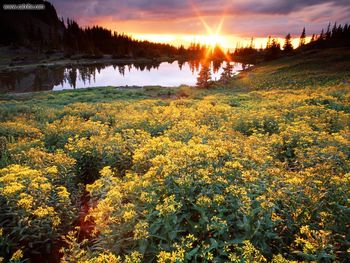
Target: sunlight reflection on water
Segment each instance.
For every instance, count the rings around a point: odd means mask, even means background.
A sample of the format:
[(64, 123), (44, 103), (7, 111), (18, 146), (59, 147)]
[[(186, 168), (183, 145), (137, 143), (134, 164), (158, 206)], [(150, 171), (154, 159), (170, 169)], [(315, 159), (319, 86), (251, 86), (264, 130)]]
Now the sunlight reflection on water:
[[(156, 85), (168, 87), (175, 87), (183, 84), (192, 86), (196, 84), (198, 74), (200, 70), (200, 65), (193, 64), (186, 62), (180, 67), (178, 62), (176, 61), (172, 63), (165, 62), (161, 63), (157, 67), (145, 68), (143, 69), (138, 66), (133, 65), (129, 66), (108, 66), (100, 70), (96, 70), (90, 73), (90, 78), (86, 79), (83, 73), (78, 69), (76, 73), (76, 88), (81, 88), (105, 86), (145, 86)], [(75, 87), (67, 77), (61, 85), (56, 85), (53, 90), (71, 89)], [(211, 68), (213, 80), (218, 80), (223, 70), (224, 63), (216, 68), (212, 66)], [(237, 63), (233, 63), (234, 67), (234, 73), (242, 69), (242, 65)], [(69, 75), (71, 69), (66, 69), (64, 74)]]
[[(194, 86), (197, 81), (197, 77), (201, 67), (199, 61), (180, 62), (176, 61), (172, 62), (167, 62), (147, 64), (137, 64), (137, 63), (106, 65), (101, 64), (61, 66), (53, 67), (39, 67), (32, 69), (3, 72), (0, 73), (0, 77), (1, 91), (8, 92), (26, 92), (50, 90), (76, 89), (93, 87), (114, 86), (118, 87), (133, 86), (156, 86), (173, 87), (183, 85)], [(212, 80), (219, 80), (221, 74), (227, 62), (212, 62), (211, 66)], [(235, 73), (243, 69), (242, 64), (231, 62)]]

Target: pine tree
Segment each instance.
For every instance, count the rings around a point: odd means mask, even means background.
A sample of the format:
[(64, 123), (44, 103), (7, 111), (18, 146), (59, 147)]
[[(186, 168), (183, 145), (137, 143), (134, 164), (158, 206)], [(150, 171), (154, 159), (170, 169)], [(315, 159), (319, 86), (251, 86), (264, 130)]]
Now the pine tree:
[(291, 36), (289, 33), (285, 38), (285, 42), (283, 48), (283, 49), (285, 53), (289, 53), (293, 51), (293, 47), (291, 41)]
[(334, 25), (332, 29), (331, 36), (332, 38), (336, 37), (338, 30), (337, 23), (334, 23)]
[(306, 33), (305, 28), (304, 26), (302, 33), (300, 37), (299, 47), (301, 47), (305, 45), (306, 43)]
[(205, 88), (209, 87), (211, 80), (211, 73), (210, 68), (208, 64), (209, 63), (203, 63), (201, 69), (197, 78), (197, 87), (201, 88)]
[(325, 39), (328, 40), (331, 38), (331, 28), (330, 30), (331, 26), (331, 23), (329, 23), (327, 29), (326, 36), (325, 34)]
[(233, 74), (233, 67), (229, 61), (228, 62), (227, 60), (226, 65), (223, 69), (224, 70), (221, 75), (220, 80), (222, 82), (225, 84), (230, 80)]
[(320, 41), (324, 40), (324, 31), (323, 28), (318, 38), (319, 42)]
[(279, 41), (274, 38), (271, 40), (269, 37), (269, 43), (270, 43), (268, 48), (266, 48), (265, 53), (265, 60), (271, 60), (275, 59), (279, 57), (281, 51), (281, 47)]
[(311, 43), (315, 41), (316, 37), (315, 34), (313, 34), (310, 41)]
[(249, 48), (252, 49), (254, 49), (254, 45), (255, 47), (254, 43), (254, 39), (252, 36)]
[(269, 49), (271, 46), (271, 36), (269, 36), (268, 39), (266, 46), (266, 49)]

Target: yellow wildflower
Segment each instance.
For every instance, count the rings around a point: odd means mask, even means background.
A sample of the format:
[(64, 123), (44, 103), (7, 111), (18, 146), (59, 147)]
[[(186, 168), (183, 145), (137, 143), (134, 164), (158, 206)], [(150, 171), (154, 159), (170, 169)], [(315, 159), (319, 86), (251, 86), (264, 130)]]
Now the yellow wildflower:
[(58, 172), (58, 170), (56, 166), (53, 166), (46, 168), (46, 172), (50, 174), (57, 174)]
[(69, 199), (70, 195), (66, 188), (64, 186), (60, 186), (55, 189), (57, 189), (57, 193), (59, 197), (63, 200), (65, 200)]
[(134, 238), (135, 240), (144, 239), (148, 237), (149, 236), (148, 229), (149, 225), (148, 222), (144, 221), (140, 221), (135, 225), (134, 232)]
[(136, 216), (136, 212), (133, 210), (128, 210), (123, 213), (123, 218), (125, 222), (130, 221)]
[(141, 263), (143, 258), (142, 254), (141, 253), (137, 251), (133, 251), (131, 254), (126, 256), (124, 262), (125, 263)]
[(27, 194), (23, 193), (20, 196), (21, 200), (20, 198), (17, 203), (18, 206), (23, 208), (27, 210), (29, 210), (32, 206), (34, 198), (31, 196)]
[(39, 207), (35, 210), (34, 210), (33, 214), (38, 217), (41, 218), (48, 216), (53, 215), (54, 211), (54, 208), (52, 207)]
[(18, 261), (22, 259), (23, 257), (23, 253), (21, 249), (19, 249), (15, 252), (14, 252), (10, 260), (13, 261)]
[(6, 196), (12, 195), (18, 192), (24, 188), (26, 187), (22, 184), (17, 182), (11, 182), (9, 185), (5, 186), (3, 190), (2, 189), (2, 193)]
[(172, 195), (165, 198), (164, 197), (164, 202), (161, 204), (157, 204), (156, 209), (157, 210), (158, 210), (160, 215), (166, 215), (174, 213), (181, 207), (181, 203), (175, 201), (175, 195)]

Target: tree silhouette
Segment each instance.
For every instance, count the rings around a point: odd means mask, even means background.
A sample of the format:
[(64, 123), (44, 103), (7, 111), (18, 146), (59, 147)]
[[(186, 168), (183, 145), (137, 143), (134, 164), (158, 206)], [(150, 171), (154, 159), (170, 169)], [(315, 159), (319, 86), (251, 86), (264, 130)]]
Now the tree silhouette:
[(197, 78), (197, 87), (201, 88), (205, 88), (209, 87), (211, 80), (211, 73), (210, 68), (208, 62), (203, 62), (201, 68), (201, 69)]
[(311, 38), (310, 42), (314, 42), (316, 39), (316, 37), (314, 33)]
[(300, 37), (299, 46), (300, 47), (304, 46), (306, 43), (306, 33), (305, 28), (304, 26), (302, 33)]
[(219, 45), (215, 45), (215, 46), (212, 51), (211, 58), (215, 60), (224, 60), (225, 58), (225, 53)]
[(285, 42), (283, 48), (283, 49), (285, 53), (289, 53), (293, 51), (293, 46), (291, 42), (291, 36), (292, 35), (288, 34), (287, 35), (285, 38)]
[(330, 40), (332, 35), (331, 28), (331, 23), (329, 23), (327, 29), (325, 36), (326, 41), (327, 40)]
[(266, 49), (269, 49), (271, 46), (271, 36), (269, 36), (268, 39), (266, 46)]
[(233, 67), (231, 63), (229, 62), (231, 61), (228, 61), (227, 60), (226, 65), (223, 69), (223, 71), (220, 78), (220, 81), (224, 83), (225, 84), (229, 83), (228, 82), (231, 78), (233, 74)]
[(279, 42), (274, 38), (271, 40), (269, 37), (268, 47), (265, 52), (265, 60), (269, 61), (270, 60), (277, 59), (280, 55), (281, 51), (281, 47)]
[(321, 41), (324, 40), (325, 36), (324, 34), (324, 30), (323, 28), (318, 38), (317, 37), (317, 41)]

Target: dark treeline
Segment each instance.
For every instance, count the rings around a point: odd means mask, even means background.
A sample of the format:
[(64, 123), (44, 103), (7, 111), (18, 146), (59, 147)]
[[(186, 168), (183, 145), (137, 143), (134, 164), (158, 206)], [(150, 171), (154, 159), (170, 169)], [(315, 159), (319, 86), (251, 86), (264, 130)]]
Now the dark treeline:
[(304, 51), (316, 49), (320, 49), (342, 47), (350, 47), (350, 25), (347, 24), (338, 26), (336, 22), (333, 26), (329, 24), (326, 31), (322, 30), (319, 35), (312, 35), (310, 42), (306, 44), (306, 32), (305, 28), (303, 29), (299, 39), (299, 45), (295, 50), (292, 44), (292, 36), (289, 34), (286, 35), (283, 45), (277, 39), (269, 37), (265, 48), (256, 48), (254, 45), (254, 40), (252, 39), (250, 45), (243, 47), (237, 46), (235, 50), (231, 55), (232, 59), (236, 61), (239, 61), (251, 64), (255, 64), (262, 61), (267, 61), (276, 59), (286, 55), (292, 55)]
[(179, 49), (180, 56), (181, 55), (187, 55), (187, 57), (191, 57), (194, 59), (203, 59), (209, 61), (214, 61), (214, 65), (215, 64), (221, 63), (229, 58), (227, 57), (230, 56), (229, 52), (225, 52), (222, 47), (218, 45), (214, 46), (215, 47), (204, 45), (202, 45), (198, 43), (191, 43), (189, 47), (186, 49), (181, 45)]
[[(153, 43), (148, 41), (139, 41), (134, 39), (128, 35), (119, 33), (97, 26), (83, 28), (78, 25), (78, 23), (70, 19), (64, 21), (63, 18), (58, 18), (55, 8), (51, 3), (41, 0), (30, 0), (25, 3), (34, 4), (45, 4), (45, 10), (35, 10), (31, 11), (27, 10), (18, 11), (14, 10), (0, 10), (0, 45), (16, 47), (24, 47), (32, 50), (38, 53), (48, 53), (63, 52), (69, 57), (75, 54), (85, 54), (87, 58), (95, 58), (100, 57), (105, 54), (111, 55), (115, 58), (146, 58), (173, 57), (194, 58), (204, 53), (206, 48), (198, 44), (193, 44), (189, 48), (179, 47), (179, 48), (166, 44)], [(23, 0), (13, 0), (10, 4), (22, 4)]]
[(172, 46), (168, 44), (153, 43), (148, 41), (139, 41), (132, 39), (132, 37), (125, 34), (120, 34), (98, 26), (83, 28), (80, 27), (75, 21), (67, 19), (63, 41), (63, 47), (66, 52), (71, 53), (81, 53), (90, 54), (94, 56), (100, 56), (104, 54), (108, 54), (113, 55), (114, 58), (137, 58), (142, 57), (151, 58), (155, 58), (163, 56), (172, 57), (177, 55), (186, 56), (192, 54), (189, 50), (182, 47), (178, 48)]

